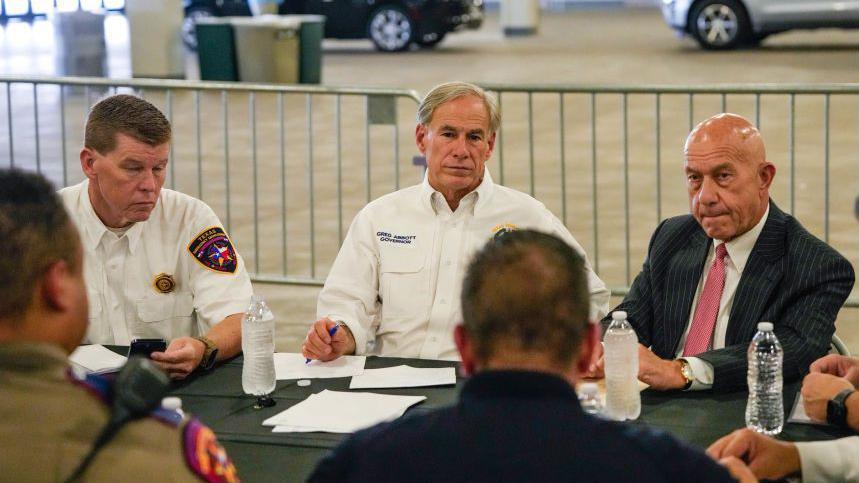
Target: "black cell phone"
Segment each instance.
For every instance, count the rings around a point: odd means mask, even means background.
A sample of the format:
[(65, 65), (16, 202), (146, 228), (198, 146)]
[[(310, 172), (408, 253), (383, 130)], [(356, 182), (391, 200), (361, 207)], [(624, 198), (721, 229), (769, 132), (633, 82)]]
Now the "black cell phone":
[(133, 339), (129, 348), (128, 356), (143, 356), (149, 358), (152, 352), (162, 352), (166, 350), (167, 344), (165, 339), (154, 338), (152, 339)]

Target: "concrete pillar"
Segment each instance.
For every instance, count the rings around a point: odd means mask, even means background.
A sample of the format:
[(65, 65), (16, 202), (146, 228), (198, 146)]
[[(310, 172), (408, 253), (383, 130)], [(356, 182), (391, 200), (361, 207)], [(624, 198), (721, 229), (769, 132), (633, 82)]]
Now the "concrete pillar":
[(504, 35), (509, 37), (514, 36), (526, 36), (535, 35), (538, 30), (540, 10), (539, 0), (502, 0), (500, 12), (500, 22)]

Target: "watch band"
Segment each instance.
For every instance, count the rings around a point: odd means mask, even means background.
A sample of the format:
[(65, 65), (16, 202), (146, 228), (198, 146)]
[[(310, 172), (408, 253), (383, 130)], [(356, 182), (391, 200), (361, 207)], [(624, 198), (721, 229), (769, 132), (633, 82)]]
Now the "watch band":
[(835, 426), (843, 428), (847, 426), (847, 409), (845, 403), (846, 400), (856, 389), (845, 389), (838, 393), (834, 398), (827, 402), (827, 412), (826, 414), (827, 422)]
[(197, 368), (199, 370), (210, 370), (214, 366), (219, 350), (212, 340), (203, 336), (192, 337), (202, 342), (205, 346), (204, 354)]

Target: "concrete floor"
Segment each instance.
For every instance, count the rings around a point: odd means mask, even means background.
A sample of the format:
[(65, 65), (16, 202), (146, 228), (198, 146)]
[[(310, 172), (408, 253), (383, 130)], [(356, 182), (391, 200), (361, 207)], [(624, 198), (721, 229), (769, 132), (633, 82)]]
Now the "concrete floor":
[[(437, 83), (455, 79), (492, 83), (660, 84), (697, 85), (776, 82), (781, 83), (811, 83), (856, 82), (859, 71), (859, 31), (827, 31), (786, 33), (766, 40), (761, 49), (719, 53), (701, 51), (690, 39), (678, 40), (664, 24), (658, 11), (653, 9), (605, 9), (544, 14), (538, 36), (510, 39), (501, 36), (496, 14), (491, 13), (483, 30), (450, 35), (437, 49), (385, 54), (374, 51), (368, 41), (324, 41), (323, 82), (328, 85), (402, 87), (424, 92)], [(833, 244), (853, 261), (859, 257), (855, 223), (852, 219), (852, 199), (859, 185), (859, 172), (855, 160), (855, 99), (838, 103), (846, 112), (836, 115), (832, 137), (847, 140), (833, 148), (835, 227)], [(0, 32), (0, 74), (54, 74), (54, 45), (43, 24), (11, 24)], [(278, 318), (278, 350), (297, 350), (315, 310), (316, 287), (288, 287), (258, 284), (256, 289), (270, 301)], [(108, 76), (115, 78), (129, 77), (128, 32), (124, 18), (118, 16), (108, 19)], [(622, 256), (612, 240), (598, 241), (606, 259), (599, 273), (614, 284), (623, 277)], [(859, 352), (859, 310), (844, 310), (838, 320), (838, 332), (854, 352)], [(682, 179), (672, 171), (664, 180), (664, 191), (670, 196), (662, 215), (684, 212)], [(686, 122), (684, 117), (662, 156), (665, 170), (679, 170), (680, 150)], [(816, 199), (797, 207), (798, 218), (816, 233), (820, 233), (820, 201)], [(771, 157), (784, 161), (783, 133), (776, 131), (778, 113), (762, 120), (772, 133)], [(631, 267), (639, 266), (652, 225), (636, 230)], [(800, 194), (820, 192), (820, 184), (815, 175), (798, 170)], [(589, 252), (587, 225), (570, 227)], [(589, 201), (587, 193), (572, 193), (570, 203), (581, 206)], [(651, 219), (653, 210), (643, 203), (635, 215)], [(730, 102), (731, 109), (748, 113), (747, 101)], [(192, 58), (188, 62), (189, 79), (196, 76), (196, 66)], [(785, 192), (781, 185), (774, 194), (782, 205)], [(410, 153), (412, 143), (407, 137), (400, 141)], [(610, 206), (603, 217), (619, 217)], [(551, 199), (544, 201), (557, 212), (557, 204)], [(517, 146), (505, 146), (509, 153), (515, 153)], [(613, 169), (616, 156), (605, 162)], [(514, 109), (506, 111), (508, 121)], [(809, 140), (816, 148), (820, 141)], [(589, 217), (586, 209), (580, 218)], [(607, 177), (602, 183), (615, 182)]]

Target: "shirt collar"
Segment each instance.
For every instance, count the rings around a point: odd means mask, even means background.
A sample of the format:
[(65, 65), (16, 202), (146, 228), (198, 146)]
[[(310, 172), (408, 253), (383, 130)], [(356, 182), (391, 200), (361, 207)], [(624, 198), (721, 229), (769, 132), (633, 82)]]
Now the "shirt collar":
[(770, 211), (768, 203), (765, 213), (754, 227), (745, 233), (727, 242), (714, 239), (713, 244), (714, 251), (719, 244), (725, 243), (729, 258), (741, 275), (744, 268), (759, 236), (763, 229)]
[[(89, 185), (89, 180), (84, 180), (82, 187), (81, 200), (83, 212), (83, 227), (85, 232), (86, 242), (89, 249), (94, 250), (98, 247), (104, 236), (115, 236), (104, 224), (97, 215), (91, 203), (88, 187)], [(133, 255), (141, 237), (143, 226), (146, 222), (137, 222), (125, 232), (124, 236), (128, 238), (128, 244), (129, 250)]]
[[(484, 166), (484, 176), (479, 186), (474, 190), (466, 195), (463, 199), (466, 203), (471, 199), (476, 198), (474, 202), (474, 211), (475, 213), (487, 203), (494, 189), (494, 183), (488, 169)], [(441, 203), (446, 203), (444, 196), (430, 185), (428, 178), (428, 169), (425, 173), (421, 187), (421, 204), (427, 209), (437, 214)]]

